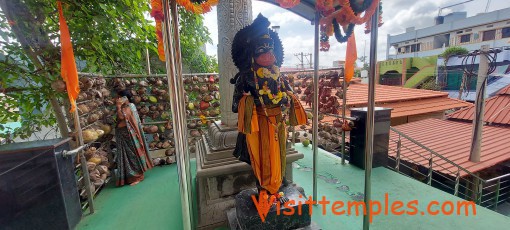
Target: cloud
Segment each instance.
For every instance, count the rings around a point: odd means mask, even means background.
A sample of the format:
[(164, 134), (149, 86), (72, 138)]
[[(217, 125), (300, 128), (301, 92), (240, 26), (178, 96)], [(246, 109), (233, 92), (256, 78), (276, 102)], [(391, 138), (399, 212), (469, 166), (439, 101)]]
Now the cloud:
[[(384, 25), (379, 28), (377, 42), (377, 60), (386, 60), (387, 34), (395, 35), (405, 32), (406, 28), (414, 26), (417, 29), (428, 27), (434, 25), (434, 17), (437, 16), (439, 8), (453, 4), (451, 0), (423, 0), (419, 1), (403, 0), (382, 1), (383, 13), (383, 19)], [(285, 54), (284, 66), (294, 66), (299, 62), (293, 53), (313, 53), (314, 26), (306, 20), (280, 7), (267, 3), (259, 1), (252, 1), (252, 10), (254, 19), (260, 12), (271, 21), (272, 26), (276, 25), (280, 26), (279, 34), (284, 46)], [(330, 38), (331, 47), (329, 52), (320, 52), (320, 66), (331, 66), (333, 61), (345, 59), (345, 54), (346, 44), (339, 44), (332, 35)], [(487, 2), (486, 0), (474, 0), (474, 1), (442, 10), (441, 14), (444, 15), (454, 11), (466, 11), (468, 17), (484, 12)], [(358, 57), (365, 55), (369, 57), (370, 45), (370, 34), (364, 34), (364, 25), (357, 25), (354, 33), (356, 37)], [(216, 46), (218, 38), (216, 20), (216, 8), (213, 11), (205, 15), (205, 24), (210, 30), (214, 45), (207, 45), (207, 53), (216, 55)], [(500, 1), (492, 1), (488, 11), (492, 11), (510, 7), (510, 1), (498, 0)]]

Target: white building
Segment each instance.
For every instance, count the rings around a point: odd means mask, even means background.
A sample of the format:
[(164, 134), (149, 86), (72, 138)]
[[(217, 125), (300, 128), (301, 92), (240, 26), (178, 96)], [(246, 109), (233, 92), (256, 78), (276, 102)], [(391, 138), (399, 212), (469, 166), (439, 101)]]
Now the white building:
[[(475, 50), (486, 44), (492, 47), (499, 47), (510, 46), (510, 8), (506, 8), (500, 10), (476, 15), (472, 17), (466, 18), (466, 12), (457, 12), (442, 16), (436, 18), (436, 24), (437, 25), (417, 30), (413, 27), (407, 28), (405, 33), (392, 36), (388, 34), (386, 55), (387, 59), (392, 59), (412, 57), (423, 57), (441, 54), (446, 47), (456, 46), (460, 46), (470, 50)], [(389, 53), (393, 47), (393, 53)]]

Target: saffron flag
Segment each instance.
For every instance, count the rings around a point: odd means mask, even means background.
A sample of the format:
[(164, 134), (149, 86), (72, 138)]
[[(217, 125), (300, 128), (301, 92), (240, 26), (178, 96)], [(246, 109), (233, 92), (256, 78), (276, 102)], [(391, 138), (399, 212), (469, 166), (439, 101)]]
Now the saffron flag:
[(78, 78), (78, 74), (71, 41), (70, 35), (67, 24), (64, 17), (62, 9), (62, 5), (60, 1), (57, 1), (57, 5), (59, 13), (60, 43), (61, 41), (61, 75), (66, 84), (67, 91), (68, 95), (71, 105), (71, 112), (74, 112), (76, 108), (76, 100), (80, 91)]
[(348, 38), (347, 45), (346, 53), (345, 72), (345, 79), (346, 83), (350, 82), (354, 75), (354, 69), (355, 63), (357, 59), (357, 53), (355, 37), (354, 33)]

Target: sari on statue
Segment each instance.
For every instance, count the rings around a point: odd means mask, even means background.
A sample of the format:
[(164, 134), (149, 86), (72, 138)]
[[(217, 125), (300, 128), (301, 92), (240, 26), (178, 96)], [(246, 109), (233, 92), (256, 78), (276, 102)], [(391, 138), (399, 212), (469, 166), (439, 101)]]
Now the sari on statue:
[(131, 103), (127, 106), (122, 108), (122, 113), (125, 118), (126, 126), (124, 127), (117, 127), (115, 132), (117, 144), (117, 154), (116, 158), (117, 168), (117, 180), (116, 185), (119, 186), (140, 182), (144, 179), (144, 172), (153, 167), (152, 163), (148, 154), (149, 149), (144, 136), (140, 118), (139, 117), (135, 106)]

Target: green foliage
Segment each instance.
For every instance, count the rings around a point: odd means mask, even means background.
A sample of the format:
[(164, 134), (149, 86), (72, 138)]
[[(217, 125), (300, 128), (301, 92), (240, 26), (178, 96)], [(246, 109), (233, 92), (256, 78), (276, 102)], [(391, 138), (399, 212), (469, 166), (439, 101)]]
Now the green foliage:
[(423, 89), (438, 91), (441, 91), (441, 86), (436, 83), (436, 79), (434, 78), (430, 78), (430, 79), (421, 84), (420, 88)]
[[(55, 111), (62, 108), (53, 108), (49, 102), (54, 96), (62, 101), (67, 100), (67, 95), (54, 93), (50, 84), (60, 77), (60, 60), (59, 19), (55, 0), (9, 0), (0, 2), (0, 91), (8, 95), (0, 97), (0, 124), (10, 121), (21, 121), (23, 127), (13, 130), (14, 136), (25, 138), (44, 126), (54, 126), (56, 122)], [(149, 15), (149, 1), (145, 0), (90, 1), (78, 0), (63, 0), (63, 8), (70, 32), (79, 71), (105, 74), (138, 73), (145, 73), (146, 69), (145, 53), (148, 48), (151, 59), (151, 72), (156, 73), (165, 73), (165, 64), (157, 59), (157, 43), (155, 29)], [(213, 57), (209, 57), (200, 49), (206, 42), (210, 42), (209, 33), (203, 25), (203, 17), (181, 11), (181, 45), (183, 62), (195, 72), (208, 72), (217, 71), (217, 62)], [(0, 132), (5, 128), (0, 125)]]
[(369, 68), (369, 64), (367, 62), (367, 56), (362, 56), (358, 58), (359, 61), (363, 63), (363, 67), (362, 68), (363, 70), (367, 70), (368, 72)]
[(469, 52), (466, 48), (455, 46), (447, 48), (442, 54), (438, 55), (442, 57), (445, 59), (445, 63), (451, 57), (461, 55), (465, 55), (469, 53)]
[(196, 15), (187, 11), (182, 8), (179, 9), (180, 19), (180, 35), (181, 37), (180, 42), (183, 60), (183, 65), (187, 67), (190, 71), (195, 73), (212, 72), (218, 72), (217, 62), (215, 58), (207, 55), (201, 48), (207, 43), (212, 43), (209, 32), (206, 27), (203, 26), (203, 15)]

